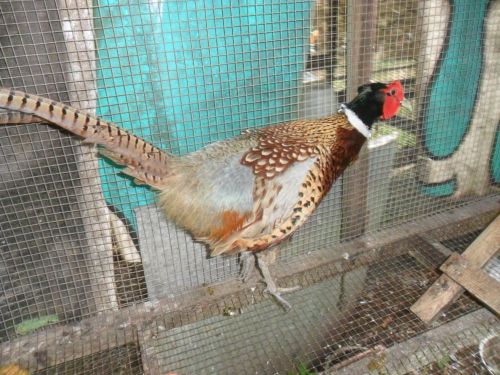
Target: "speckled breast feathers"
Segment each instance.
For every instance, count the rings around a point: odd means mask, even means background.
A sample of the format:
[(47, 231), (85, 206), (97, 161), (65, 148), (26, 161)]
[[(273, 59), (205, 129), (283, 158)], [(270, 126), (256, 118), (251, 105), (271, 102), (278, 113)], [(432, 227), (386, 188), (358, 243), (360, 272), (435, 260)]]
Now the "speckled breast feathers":
[(255, 178), (253, 194), (253, 209), (249, 219), (241, 229), (222, 241), (214, 242), (212, 254), (231, 253), (244, 250), (259, 251), (279, 243), (288, 237), (305, 222), (317, 207), (336, 179), (356, 156), (365, 140), (363, 136), (352, 127), (344, 114), (339, 113), (323, 119), (312, 121), (298, 121), (269, 127), (256, 131), (257, 144), (244, 154), (241, 160), (241, 164), (250, 168)]

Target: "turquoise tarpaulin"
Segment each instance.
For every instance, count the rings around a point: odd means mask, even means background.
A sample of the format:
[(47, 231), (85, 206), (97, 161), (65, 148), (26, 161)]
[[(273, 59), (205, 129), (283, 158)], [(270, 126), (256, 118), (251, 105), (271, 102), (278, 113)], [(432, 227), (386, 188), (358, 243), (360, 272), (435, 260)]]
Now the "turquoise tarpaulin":
[[(297, 92), (299, 75), (303, 68), (309, 30), (309, 2), (277, 1), (216, 1), (100, 0), (94, 2), (94, 10), (98, 59), (97, 75), (98, 95), (97, 113), (142, 137), (171, 152), (179, 154), (193, 151), (209, 143), (238, 134), (243, 129), (289, 120), (296, 114)], [(100, 160), (100, 170), (105, 198), (109, 204), (119, 209), (135, 228), (134, 207), (154, 202), (152, 192), (144, 187), (137, 187), (128, 179), (116, 174), (118, 169), (107, 161)]]

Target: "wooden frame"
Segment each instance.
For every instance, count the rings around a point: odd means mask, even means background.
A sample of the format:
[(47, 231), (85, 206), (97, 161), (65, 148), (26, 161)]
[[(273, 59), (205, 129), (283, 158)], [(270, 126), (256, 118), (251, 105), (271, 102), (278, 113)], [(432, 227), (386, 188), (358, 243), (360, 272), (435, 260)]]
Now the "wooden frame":
[[(489, 277), (485, 272), (480, 270), (497, 252), (500, 248), (500, 214), (464, 252), (461, 257), (453, 253), (440, 269), (445, 272), (410, 309), (424, 322), (431, 323), (444, 310), (462, 294), (465, 288), (492, 308), (498, 314), (500, 310), (500, 298), (499, 283)], [(494, 288), (488, 291), (487, 288)]]

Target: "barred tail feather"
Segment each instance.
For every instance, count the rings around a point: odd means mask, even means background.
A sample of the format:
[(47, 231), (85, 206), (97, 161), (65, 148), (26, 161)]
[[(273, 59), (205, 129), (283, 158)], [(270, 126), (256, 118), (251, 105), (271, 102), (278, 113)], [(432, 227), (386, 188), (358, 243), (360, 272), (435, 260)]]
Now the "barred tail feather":
[(0, 125), (9, 124), (27, 124), (41, 122), (46, 121), (32, 114), (15, 111), (0, 110)]
[(13, 112), (0, 113), (0, 124), (17, 124), (33, 122), (42, 119), (69, 131), (83, 138), (83, 142), (95, 144), (102, 147), (101, 153), (106, 157), (121, 165), (127, 167), (122, 172), (133, 177), (137, 182), (149, 185), (154, 188), (160, 189), (168, 173), (168, 164), (175, 156), (162, 151), (153, 145), (110, 122), (105, 121), (96, 116), (84, 112), (55, 101), (22, 92), (4, 88), (0, 88), (0, 107), (10, 111), (17, 111), (23, 113), (18, 115)]

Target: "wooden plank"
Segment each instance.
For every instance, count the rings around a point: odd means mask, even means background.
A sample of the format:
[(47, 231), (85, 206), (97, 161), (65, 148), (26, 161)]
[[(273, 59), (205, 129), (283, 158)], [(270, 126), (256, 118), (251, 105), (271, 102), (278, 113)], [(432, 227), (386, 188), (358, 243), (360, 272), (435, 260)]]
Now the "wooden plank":
[(474, 265), (464, 257), (454, 253), (448, 258), (446, 262), (441, 265), (440, 270), (453, 279), (457, 283), (461, 285), (465, 289), (500, 315), (500, 283), (490, 276), (484, 271)]
[[(357, 88), (370, 80), (373, 68), (374, 52), (373, 47), (376, 41), (377, 2), (369, 0), (348, 0), (347, 5), (347, 86), (346, 93), (348, 101), (357, 95)], [(346, 238), (353, 238), (364, 233), (368, 216), (367, 207), (368, 172), (368, 152), (366, 146), (361, 149), (358, 160), (343, 173), (343, 223), (342, 232)]]
[(152, 329), (147, 327), (146, 323), (142, 321), (138, 328), (138, 340), (140, 348), (142, 366), (145, 374), (152, 375), (162, 375), (160, 361), (154, 344), (156, 341), (154, 337), (154, 333), (152, 333)]
[(462, 255), (468, 259), (471, 263), (476, 265), (479, 267), (483, 267), (496, 253), (500, 248), (500, 214), (496, 218), (464, 252)]
[[(464, 289), (447, 275), (442, 275), (420, 298), (410, 309), (423, 321), (427, 323), (432, 321), (445, 309), (460, 296)], [(493, 257), (500, 248), (500, 214), (476, 239), (464, 252), (463, 256), (475, 266), (481, 268)]]

